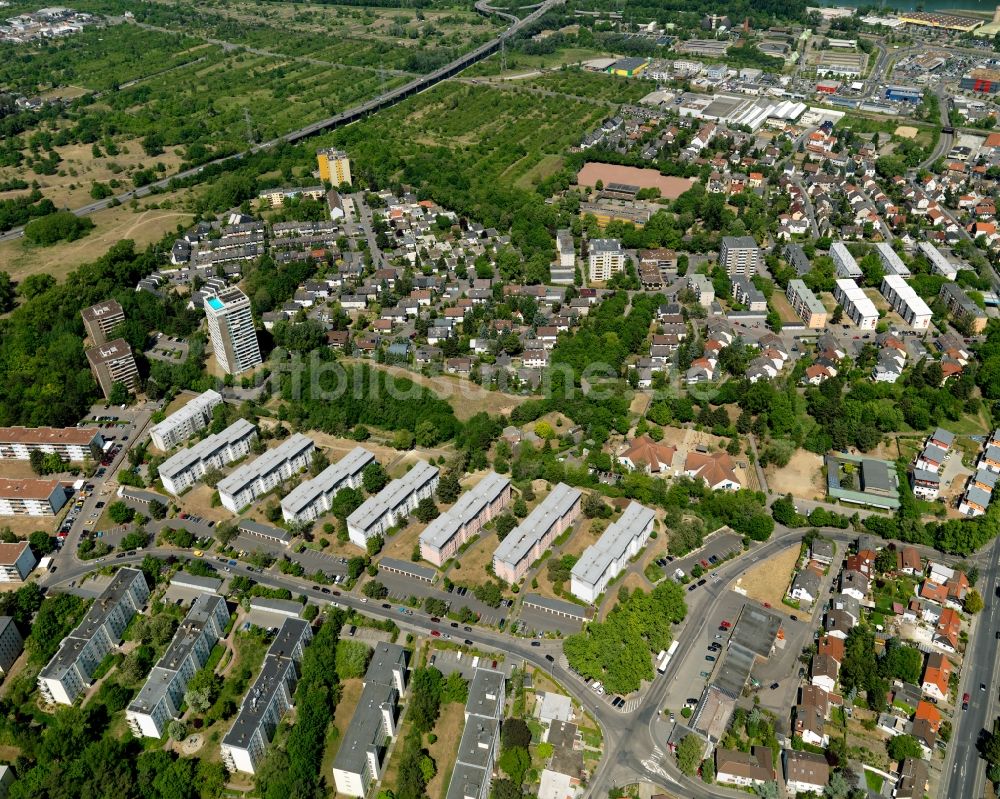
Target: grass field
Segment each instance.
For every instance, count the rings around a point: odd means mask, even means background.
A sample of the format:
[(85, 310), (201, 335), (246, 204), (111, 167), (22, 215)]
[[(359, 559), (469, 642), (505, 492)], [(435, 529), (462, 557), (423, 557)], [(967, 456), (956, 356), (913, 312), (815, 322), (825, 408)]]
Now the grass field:
[(160, 239), (179, 225), (188, 225), (194, 217), (189, 213), (177, 210), (155, 209), (136, 212), (124, 205), (96, 212), (90, 216), (96, 227), (85, 237), (74, 242), (66, 242), (43, 248), (29, 245), (22, 239), (13, 239), (0, 242), (0, 261), (13, 280), (21, 280), (30, 274), (49, 274), (60, 280), (81, 264), (96, 260), (121, 239), (134, 240), (137, 251)]
[(513, 75), (539, 69), (556, 69), (566, 66), (572, 66), (591, 59), (609, 57), (609, 53), (597, 49), (572, 47), (558, 50), (554, 53), (534, 55), (517, 52), (508, 52), (506, 56), (507, 66), (506, 72), (501, 72), (501, 62), (499, 57), (494, 55), (471, 68), (465, 75)]

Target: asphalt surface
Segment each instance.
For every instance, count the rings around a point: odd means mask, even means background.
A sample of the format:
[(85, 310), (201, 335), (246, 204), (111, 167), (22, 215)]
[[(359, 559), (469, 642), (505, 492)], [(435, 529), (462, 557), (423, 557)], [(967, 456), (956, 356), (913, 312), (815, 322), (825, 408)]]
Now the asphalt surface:
[[(1000, 605), (995, 588), (1000, 570), (1000, 546), (995, 545), (979, 554), (976, 560), (981, 572), (978, 584), (984, 600), (984, 608), (976, 619), (971, 644), (966, 652), (957, 708), (961, 707), (960, 699), (963, 692), (970, 693), (969, 710), (956, 710), (952, 740), (947, 752), (942, 783), (948, 788), (939, 792), (942, 797), (983, 797), (985, 787), (985, 762), (980, 759), (975, 745), (982, 731), (990, 730), (997, 715), (997, 684), (995, 677), (999, 649), (995, 638), (996, 631), (1000, 631)], [(980, 684), (986, 685), (986, 691), (980, 691)]]

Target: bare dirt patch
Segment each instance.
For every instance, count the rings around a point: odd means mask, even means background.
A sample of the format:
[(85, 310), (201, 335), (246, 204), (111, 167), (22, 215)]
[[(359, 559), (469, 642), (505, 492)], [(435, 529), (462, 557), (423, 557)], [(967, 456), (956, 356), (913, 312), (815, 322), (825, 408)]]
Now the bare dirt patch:
[(825, 486), (822, 472), (823, 460), (820, 455), (798, 448), (793, 454), (787, 466), (779, 469), (770, 467), (765, 471), (769, 488), (777, 494), (791, 494), (796, 498), (820, 500), (825, 497)]
[(747, 597), (763, 603), (770, 603), (771, 609), (791, 614), (794, 610), (782, 603), (791, 580), (799, 555), (799, 547), (793, 545), (774, 556), (746, 571), (736, 582), (736, 586), (744, 591)]
[(919, 131), (916, 127), (908, 126), (900, 126), (895, 129), (894, 135), (905, 139), (914, 139), (919, 135)]

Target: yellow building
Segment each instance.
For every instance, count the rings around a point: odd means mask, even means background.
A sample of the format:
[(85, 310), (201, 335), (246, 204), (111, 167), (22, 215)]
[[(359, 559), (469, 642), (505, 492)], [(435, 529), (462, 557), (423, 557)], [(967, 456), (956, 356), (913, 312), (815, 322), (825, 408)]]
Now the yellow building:
[(352, 183), (349, 157), (345, 152), (333, 149), (322, 149), (317, 152), (317, 158), (320, 178), (325, 181), (329, 181), (334, 187), (344, 183)]

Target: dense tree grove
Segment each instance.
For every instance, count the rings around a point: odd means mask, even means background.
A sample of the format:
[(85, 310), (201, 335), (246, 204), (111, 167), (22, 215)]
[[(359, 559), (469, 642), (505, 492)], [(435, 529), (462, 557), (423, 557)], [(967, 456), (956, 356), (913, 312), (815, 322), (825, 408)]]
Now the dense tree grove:
[(301, 375), (282, 375), (282, 394), (287, 403), (283, 410), (285, 417), (302, 429), (315, 429), (341, 436), (357, 425), (371, 425), (390, 430), (405, 430), (414, 433), (417, 445), (430, 446), (453, 437), (460, 432), (461, 426), (448, 402), (406, 378), (396, 377), (367, 365), (329, 365), (337, 367), (329, 371), (317, 370), (314, 375), (320, 391), (312, 397), (311, 390), (314, 368), (306, 368)]
[(642, 680), (653, 679), (653, 669), (650, 655), (669, 646), (671, 639), (671, 627), (685, 618), (684, 588), (671, 580), (658, 584), (650, 593), (620, 589), (618, 603), (603, 622), (591, 622), (583, 632), (569, 637), (564, 643), (564, 652), (572, 668), (582, 675), (601, 681), (610, 693), (629, 693), (638, 689)]

